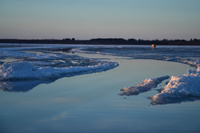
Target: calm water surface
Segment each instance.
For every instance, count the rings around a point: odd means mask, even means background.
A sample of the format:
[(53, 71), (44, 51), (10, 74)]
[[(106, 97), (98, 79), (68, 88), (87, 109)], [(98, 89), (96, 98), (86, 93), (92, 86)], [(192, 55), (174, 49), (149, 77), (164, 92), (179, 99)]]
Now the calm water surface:
[[(149, 60), (134, 60), (130, 58), (126, 58), (114, 56), (97, 55), (87, 54), (78, 54), (82, 56), (96, 58), (100, 58), (104, 60), (115, 61), (119, 63), (119, 67), (105, 72), (84, 75), (67, 78), (63, 78), (49, 84), (41, 84), (26, 93), (20, 92), (8, 92), (0, 91), (0, 132), (18, 132), (22, 133), (29, 132), (87, 132), (137, 132), (141, 133), (150, 132), (165, 132), (182, 133), (200, 132), (200, 101), (191, 102), (187, 102), (179, 104), (172, 104), (152, 106), (147, 98), (156, 94), (157, 94), (156, 89), (136, 96), (122, 96), (116, 95), (120, 92), (120, 88), (132, 86), (141, 82), (148, 78), (158, 77), (168, 75), (182, 75), (190, 67), (187, 65), (173, 62)], [(169, 79), (158, 85), (157, 89), (163, 87)]]

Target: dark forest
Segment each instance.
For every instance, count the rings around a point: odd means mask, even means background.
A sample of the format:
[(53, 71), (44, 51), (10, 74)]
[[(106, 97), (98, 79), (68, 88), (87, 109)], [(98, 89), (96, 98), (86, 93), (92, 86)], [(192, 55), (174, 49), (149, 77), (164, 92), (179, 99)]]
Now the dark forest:
[(196, 45), (200, 45), (200, 39), (193, 39), (187, 40), (179, 39), (171, 40), (165, 39), (161, 40), (155, 39), (157, 40), (152, 40), (134, 39), (126, 39), (128, 40), (121, 38), (101, 38), (86, 40), (77, 40), (74, 38), (65, 38), (63, 39), (26, 39), (0, 39), (0, 43), (15, 43), (24, 44), (22, 43), (31, 44), (94, 44), (99, 45), (103, 44), (123, 45), (149, 45), (153, 44), (158, 45), (192, 45), (190, 46)]

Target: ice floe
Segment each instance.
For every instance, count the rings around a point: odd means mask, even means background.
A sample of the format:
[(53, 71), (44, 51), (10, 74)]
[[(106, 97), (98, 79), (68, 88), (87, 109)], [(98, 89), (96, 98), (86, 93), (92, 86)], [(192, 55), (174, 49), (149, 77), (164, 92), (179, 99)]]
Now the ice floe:
[(141, 82), (138, 84), (134, 86), (130, 87), (126, 87), (121, 89), (122, 92), (118, 94), (121, 95), (128, 95), (126, 96), (133, 95), (138, 95), (140, 93), (148, 91), (152, 89), (152, 88), (156, 88), (158, 84), (162, 82), (164, 80), (169, 78), (169, 76), (162, 76), (164, 77), (152, 78), (146, 79), (142, 82)]

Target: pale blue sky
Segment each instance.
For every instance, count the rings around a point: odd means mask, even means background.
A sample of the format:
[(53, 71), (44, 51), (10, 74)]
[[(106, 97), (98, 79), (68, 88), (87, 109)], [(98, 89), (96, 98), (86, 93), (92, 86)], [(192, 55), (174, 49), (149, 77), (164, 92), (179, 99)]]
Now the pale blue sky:
[(144, 39), (181, 39), (200, 38), (200, 0), (0, 0), (0, 38), (41, 39), (48, 39), (55, 38), (53, 39), (72, 38), (80, 39), (103, 38), (122, 38), (129, 39), (127, 38)]

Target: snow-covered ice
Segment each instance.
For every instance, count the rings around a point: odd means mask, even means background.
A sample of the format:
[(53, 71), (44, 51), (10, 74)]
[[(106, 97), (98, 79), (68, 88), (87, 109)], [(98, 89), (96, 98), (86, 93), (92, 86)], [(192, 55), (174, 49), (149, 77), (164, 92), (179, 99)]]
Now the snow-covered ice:
[(200, 99), (200, 75), (199, 66), (198, 69), (194, 70), (188, 69), (185, 75), (175, 75), (171, 77), (171, 79), (166, 86), (162, 88), (161, 92), (157, 94), (152, 97), (150, 97), (151, 101), (152, 99), (151, 104), (155, 105), (158, 104), (177, 103), (183, 102), (186, 101), (193, 101), (197, 99)]
[(134, 86), (130, 87), (126, 87), (121, 89), (122, 92), (118, 94), (121, 95), (128, 95), (126, 96), (133, 95), (138, 95), (140, 93), (148, 91), (152, 89), (152, 88), (156, 88), (158, 84), (162, 82), (164, 80), (169, 78), (169, 76), (162, 76), (164, 77), (152, 78), (146, 79), (142, 82), (141, 82), (138, 84)]
[(82, 74), (86, 74), (104, 71), (117, 67), (119, 63), (113, 62), (103, 61), (95, 59), (90, 58), (86, 58), (71, 54), (72, 53), (65, 53), (62, 51), (70, 51), (71, 47), (64, 45), (29, 45), (31, 46), (26, 45), (22, 45), (18, 46), (12, 45), (12, 47), (6, 47), (6, 45), (2, 45), (0, 49), (0, 85), (0, 89), (10, 91), (14, 91), (19, 90), (19, 82), (27, 81), (30, 85), (28, 86), (34, 86), (40, 83), (45, 83), (48, 81), (54, 81), (62, 77), (69, 77)]
[(87, 74), (97, 72), (105, 71), (113, 68), (119, 65), (116, 63), (111, 62), (107, 62), (99, 63), (99, 65), (88, 66), (82, 67), (84, 66), (66, 67), (61, 67), (63, 68), (55, 67), (41, 67), (33, 66), (31, 63), (27, 62), (20, 62), (22, 61), (18, 62), (7, 63), (0, 66), (0, 89), (5, 91), (9, 91), (20, 92), (20, 91), (25, 92), (42, 83), (49, 83), (54, 81), (62, 77), (69, 77), (82, 74)]
[(19, 61), (21, 62), (17, 62), (7, 63), (0, 66), (0, 80), (3, 81), (7, 80), (11, 81), (16, 80), (43, 80), (54, 79), (59, 78), (63, 76), (72, 76), (77, 74), (78, 73), (82, 73), (84, 72), (89, 73), (107, 70), (115, 67), (119, 64), (115, 63), (109, 62), (103, 62), (98, 64), (98, 65), (87, 66), (81, 67), (83, 66), (69, 67), (37, 67), (32, 65), (31, 63), (25, 62)]

